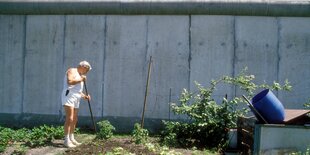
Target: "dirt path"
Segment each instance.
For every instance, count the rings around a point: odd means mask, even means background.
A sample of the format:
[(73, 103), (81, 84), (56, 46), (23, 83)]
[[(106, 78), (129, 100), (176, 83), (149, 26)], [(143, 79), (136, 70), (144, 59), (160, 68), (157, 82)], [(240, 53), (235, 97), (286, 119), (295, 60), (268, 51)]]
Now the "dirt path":
[[(64, 141), (62, 140), (55, 140), (48, 146), (41, 147), (35, 148), (24, 148), (25, 150), (25, 154), (28, 155), (54, 155), (59, 154), (57, 155), (63, 154), (68, 150), (70, 149), (63, 146)], [(76, 139), (81, 142), (84, 143), (92, 142), (95, 137), (95, 135), (85, 134), (78, 134), (80, 135), (76, 135)], [(14, 151), (20, 151), (23, 149), (19, 143), (15, 144), (14, 144), (6, 149), (1, 155), (9, 155), (14, 154)]]

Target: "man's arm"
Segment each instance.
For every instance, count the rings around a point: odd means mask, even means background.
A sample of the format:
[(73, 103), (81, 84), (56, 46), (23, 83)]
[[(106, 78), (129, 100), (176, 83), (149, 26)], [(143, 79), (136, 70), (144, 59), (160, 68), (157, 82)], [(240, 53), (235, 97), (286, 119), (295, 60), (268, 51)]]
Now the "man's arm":
[(79, 83), (85, 80), (86, 80), (86, 76), (81, 76), (81, 78), (75, 79), (74, 78), (74, 72), (72, 68), (70, 68), (67, 73), (67, 83), (70, 85), (74, 85)]

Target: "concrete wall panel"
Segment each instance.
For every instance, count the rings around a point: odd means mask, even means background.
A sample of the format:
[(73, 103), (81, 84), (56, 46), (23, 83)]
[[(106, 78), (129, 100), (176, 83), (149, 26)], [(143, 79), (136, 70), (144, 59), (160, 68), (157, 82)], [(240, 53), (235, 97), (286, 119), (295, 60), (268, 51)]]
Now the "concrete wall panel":
[[(73, 15), (71, 16), (66, 16), (65, 41), (64, 65), (63, 76), (64, 76), (66, 70), (70, 67), (77, 67), (78, 63), (83, 60), (87, 60), (92, 66), (92, 70), (88, 73), (87, 84), (87, 88), (89, 93), (92, 97), (92, 102), (91, 100), (93, 115), (96, 116), (102, 116), (102, 107), (103, 85), (103, 64), (104, 56), (105, 28), (105, 16), (103, 15), (92, 16), (80, 15)], [(85, 100), (81, 100), (80, 109), (80, 115), (90, 115), (88, 104)]]
[(25, 62), (24, 91), (24, 102), (23, 107), (25, 113), (50, 114), (58, 114), (60, 106), (60, 93), (62, 89), (60, 84), (62, 80), (61, 76), (61, 72), (63, 57), (62, 58), (64, 33), (63, 30), (64, 24), (64, 20), (63, 16), (27, 16), (26, 29), (26, 49)]
[[(231, 76), (233, 75), (234, 39), (234, 16), (192, 16), (191, 21), (191, 58), (190, 85), (192, 91), (196, 90), (196, 85), (195, 87), (194, 81), (196, 81), (205, 87), (210, 87), (210, 80), (216, 80), (225, 75)], [(223, 85), (219, 85), (215, 93), (214, 92), (215, 98), (220, 100), (227, 94), (231, 97), (233, 94), (233, 90), (231, 86)]]
[[(277, 47), (278, 43), (278, 29), (277, 22), (276, 18), (272, 17), (236, 17), (235, 30), (235, 44), (236, 48), (235, 53), (235, 75), (239, 74), (242, 69), (248, 66), (248, 73), (255, 75), (255, 80), (254, 80), (257, 84), (261, 84), (265, 82), (269, 84), (273, 84), (273, 81), (277, 81), (278, 59), (278, 51)], [(243, 93), (237, 90), (237, 95), (241, 95)]]
[(169, 114), (169, 93), (170, 87), (172, 90), (172, 101), (176, 102), (183, 88), (189, 88), (189, 60), (188, 62), (189, 54), (189, 16), (150, 16), (148, 23), (148, 57), (151, 56), (153, 57), (152, 73), (151, 72), (149, 95), (146, 113), (146, 117), (155, 118), (168, 118)]
[(0, 70), (1, 74), (0, 87), (0, 99), (1, 97), (0, 106), (0, 113), (22, 113), (22, 102), (23, 90), (22, 92), (23, 84), (23, 64), (24, 60), (23, 51), (24, 45), (23, 47), (24, 37), (24, 25), (25, 17), (23, 16), (0, 15)]
[(146, 52), (147, 21), (147, 16), (107, 16), (107, 41), (105, 65), (105, 87), (104, 106), (103, 115), (107, 116), (141, 117), (144, 98), (147, 67)]
[(280, 55), (279, 70), (279, 81), (284, 82), (287, 78), (291, 83), (294, 89), (290, 92), (280, 92), (279, 97), (286, 108), (303, 108), (304, 103), (309, 100), (310, 96), (310, 59), (310, 18), (279, 18), (280, 35), (279, 38), (279, 51)]

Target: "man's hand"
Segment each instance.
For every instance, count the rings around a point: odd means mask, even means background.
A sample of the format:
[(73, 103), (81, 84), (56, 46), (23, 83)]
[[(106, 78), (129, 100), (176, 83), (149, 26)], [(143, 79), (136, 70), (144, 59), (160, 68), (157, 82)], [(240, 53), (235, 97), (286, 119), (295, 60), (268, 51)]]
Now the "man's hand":
[(84, 81), (84, 83), (87, 79), (88, 78), (84, 75), (81, 75), (81, 81)]
[(86, 100), (90, 100), (89, 101), (91, 100), (91, 96), (90, 95), (86, 95), (84, 93), (82, 97)]

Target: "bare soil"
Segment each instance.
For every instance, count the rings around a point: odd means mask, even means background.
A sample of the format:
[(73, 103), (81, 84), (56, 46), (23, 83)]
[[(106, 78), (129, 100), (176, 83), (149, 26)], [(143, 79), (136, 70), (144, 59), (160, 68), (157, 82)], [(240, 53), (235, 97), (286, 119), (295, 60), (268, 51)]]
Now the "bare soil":
[(94, 154), (105, 154), (109, 152), (112, 152), (114, 148), (120, 147), (127, 151), (127, 152), (134, 153), (137, 155), (151, 155), (155, 154), (151, 152), (146, 148), (142, 145), (135, 144), (130, 138), (126, 137), (121, 137), (123, 138), (118, 137), (116, 138), (112, 138), (108, 140), (96, 140), (92, 142), (85, 144), (83, 144), (75, 149), (71, 149), (66, 151), (66, 154), (69, 155), (75, 155)]
[[(108, 140), (95, 140), (89, 143), (82, 144), (82, 145), (74, 149), (70, 149), (65, 152), (66, 155), (75, 155), (96, 154), (103, 154), (103, 155), (109, 152), (114, 152), (112, 151), (116, 148), (121, 148), (127, 152), (125, 153), (132, 153), (136, 155), (155, 155), (160, 153), (155, 153), (147, 149), (144, 145), (140, 144), (135, 144), (131, 137), (129, 136), (123, 136), (121, 137), (114, 137)], [(170, 150), (178, 153), (184, 155), (189, 155), (193, 154), (193, 151), (191, 150), (179, 148), (174, 148), (170, 149)], [(150, 138), (149, 141), (153, 144), (158, 143), (158, 139), (156, 138)], [(203, 154), (201, 150), (199, 154), (199, 152), (200, 151), (196, 151), (195, 155)]]
[[(37, 155), (90, 155), (94, 154), (98, 155), (102, 154), (103, 155), (109, 152), (113, 152), (114, 148), (119, 148), (123, 149), (127, 153), (131, 153), (137, 155), (152, 155), (159, 154), (148, 150), (144, 145), (134, 143), (130, 136), (116, 136), (108, 140), (101, 140), (95, 139), (95, 135), (91, 134), (80, 134), (76, 135), (76, 139), (83, 144), (75, 148), (65, 148), (63, 144), (64, 140), (55, 140), (43, 147), (33, 148), (22, 148), (20, 144), (13, 144), (9, 147), (1, 154), (6, 155), (16, 154)], [(199, 150), (194, 151), (189, 149), (179, 148), (170, 148), (169, 150), (185, 155), (189, 155), (193, 154), (198, 155), (202, 155), (207, 154), (203, 151), (197, 151)], [(150, 138), (150, 142), (153, 144), (159, 143), (157, 138)], [(212, 153), (211, 155), (216, 155)]]

